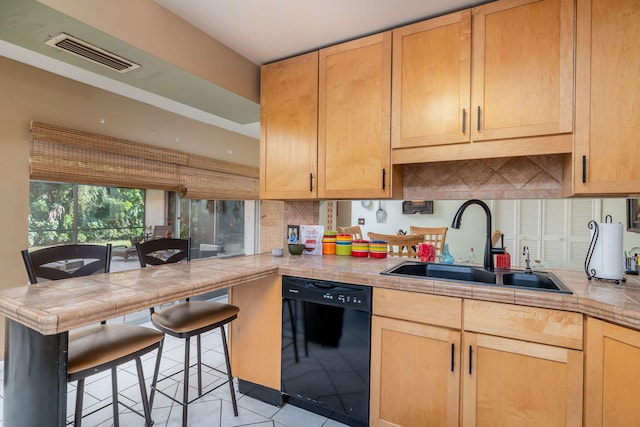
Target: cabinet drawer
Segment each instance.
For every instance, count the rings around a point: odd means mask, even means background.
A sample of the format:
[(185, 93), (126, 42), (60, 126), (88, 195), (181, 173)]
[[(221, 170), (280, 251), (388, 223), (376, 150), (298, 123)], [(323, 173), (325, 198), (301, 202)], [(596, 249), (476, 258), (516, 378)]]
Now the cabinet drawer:
[(457, 298), (378, 288), (373, 289), (373, 314), (375, 315), (411, 321), (457, 329), (461, 329), (462, 300)]
[(578, 313), (508, 304), (469, 300), (464, 300), (464, 306), (463, 327), (465, 331), (470, 331), (505, 337), (581, 350), (583, 346), (583, 315)]

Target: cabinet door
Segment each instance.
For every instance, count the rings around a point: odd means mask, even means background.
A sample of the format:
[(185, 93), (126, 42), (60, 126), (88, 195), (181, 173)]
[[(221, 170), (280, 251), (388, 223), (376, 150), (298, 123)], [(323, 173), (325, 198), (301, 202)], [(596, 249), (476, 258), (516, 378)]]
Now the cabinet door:
[(460, 343), (460, 332), (440, 327), (376, 316), (372, 316), (371, 395), (370, 426), (458, 426), (459, 413)]
[(502, 426), (506, 427), (523, 426), (582, 426), (583, 356), (581, 351), (488, 335), (465, 332), (463, 340), (462, 401), (462, 426)]
[(466, 10), (393, 30), (392, 144), (393, 148), (425, 146), (464, 142), (469, 142), (470, 138), (469, 124), (471, 34), (471, 11)]
[(573, 0), (516, 0), (512, 1), (496, 1), (473, 9), (472, 125), (473, 129), (472, 140), (477, 141), (565, 133), (572, 133), (573, 97)]
[(261, 70), (261, 86), (260, 195), (261, 199), (294, 199), (315, 198), (317, 194), (317, 113), (318, 91), (318, 52), (313, 52), (308, 54), (263, 66)]
[(637, 402), (640, 395), (640, 332), (588, 317), (587, 322), (586, 355), (585, 384), (585, 427), (609, 427), (637, 425), (640, 418), (640, 407)]
[(390, 138), (391, 32), (385, 32), (320, 50), (319, 91), (319, 157), (318, 166), (320, 173), (319, 198), (387, 198), (390, 194)]
[(619, 0), (607, 1), (577, 0), (576, 111), (576, 126), (574, 156), (574, 193), (611, 194), (622, 194), (637, 193), (640, 186), (640, 170), (637, 166), (637, 160), (640, 156), (640, 145), (638, 141), (640, 133), (640, 106), (638, 99), (640, 92), (640, 21), (640, 3), (636, 0)]

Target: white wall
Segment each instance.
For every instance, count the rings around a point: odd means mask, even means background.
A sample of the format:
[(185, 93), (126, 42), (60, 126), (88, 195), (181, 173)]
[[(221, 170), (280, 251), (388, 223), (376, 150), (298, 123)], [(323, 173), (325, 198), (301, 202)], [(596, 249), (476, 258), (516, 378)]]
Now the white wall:
[(158, 225), (163, 225), (167, 224), (166, 200), (165, 197), (166, 192), (163, 190), (146, 190), (145, 213), (145, 225), (146, 227)]

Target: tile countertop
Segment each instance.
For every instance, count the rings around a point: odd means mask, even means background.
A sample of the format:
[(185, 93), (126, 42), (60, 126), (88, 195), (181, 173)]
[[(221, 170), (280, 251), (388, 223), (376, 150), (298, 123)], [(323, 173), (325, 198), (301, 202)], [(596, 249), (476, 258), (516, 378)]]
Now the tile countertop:
[(18, 322), (45, 335), (60, 333), (71, 329), (176, 300), (225, 288), (277, 274), (289, 275), (418, 292), (579, 312), (640, 330), (640, 276), (626, 276), (627, 282), (618, 285), (607, 281), (588, 280), (582, 271), (552, 271), (575, 293), (571, 295), (424, 279), (416, 279), (379, 275), (383, 270), (405, 260), (399, 258), (377, 259), (339, 256), (314, 256), (310, 255), (273, 257), (270, 253), (236, 258), (206, 258), (184, 263), (144, 268), (58, 281), (54, 283), (19, 286), (0, 292), (0, 314)]

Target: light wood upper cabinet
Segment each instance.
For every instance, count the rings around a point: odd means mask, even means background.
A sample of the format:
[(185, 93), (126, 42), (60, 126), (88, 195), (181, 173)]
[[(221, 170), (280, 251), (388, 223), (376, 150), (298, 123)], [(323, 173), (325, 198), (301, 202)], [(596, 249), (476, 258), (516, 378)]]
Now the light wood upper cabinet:
[(319, 50), (319, 103), (318, 162), (319, 174), (318, 197), (323, 198), (388, 198), (391, 193), (390, 130), (391, 61), (391, 32), (386, 32)]
[(261, 70), (261, 127), (260, 150), (260, 199), (301, 199), (317, 197), (317, 141), (318, 75), (318, 51), (263, 66)]
[(585, 427), (611, 427), (637, 425), (640, 418), (640, 408), (637, 398), (640, 394), (640, 332), (592, 318), (587, 318), (586, 333), (585, 406)]
[(473, 9), (472, 129), (474, 141), (569, 133), (573, 132), (573, 65), (574, 15), (573, 0), (511, 0), (493, 2)]
[(393, 34), (392, 144), (393, 148), (424, 146), (466, 142), (470, 142), (470, 82), (471, 60), (471, 10), (465, 10), (396, 29)]
[(576, 126), (573, 165), (573, 194), (637, 194), (640, 190), (640, 170), (637, 166), (637, 160), (640, 156), (640, 119), (640, 105), (639, 100), (640, 88), (640, 4), (637, 0), (615, 0), (607, 1), (577, 0), (576, 91)]
[(394, 30), (393, 119), (392, 130), (393, 162), (397, 164), (572, 152), (574, 76), (574, 0), (498, 0), (464, 11)]

